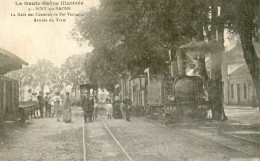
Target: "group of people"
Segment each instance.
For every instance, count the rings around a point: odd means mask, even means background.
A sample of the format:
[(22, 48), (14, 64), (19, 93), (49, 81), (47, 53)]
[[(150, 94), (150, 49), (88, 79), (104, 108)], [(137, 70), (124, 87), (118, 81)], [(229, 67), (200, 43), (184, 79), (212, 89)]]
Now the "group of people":
[[(122, 116), (123, 111), (125, 111), (125, 115), (126, 121), (130, 121), (131, 112), (132, 106), (131, 99), (130, 101), (129, 97), (122, 102), (120, 101), (118, 96), (115, 96), (115, 98), (113, 102), (108, 98), (106, 99), (106, 103), (105, 107), (107, 118), (110, 119), (113, 117), (116, 119), (120, 119), (123, 118), (123, 114)], [(83, 109), (84, 113), (84, 119), (85, 123), (89, 122), (93, 122), (97, 120), (98, 112), (98, 108), (97, 99), (95, 96), (91, 96), (88, 91), (86, 91), (81, 105)]]
[[(38, 102), (38, 106), (37, 110), (35, 110), (34, 116), (37, 115), (41, 118), (45, 117), (46, 118), (56, 117), (58, 122), (59, 121), (60, 121), (61, 116), (63, 116), (63, 121), (67, 123), (70, 123), (71, 121), (71, 103), (70, 96), (69, 92), (66, 92), (66, 95), (60, 95), (60, 92), (56, 92), (54, 96), (52, 97), (51, 97), (49, 92), (46, 92), (44, 96), (44, 92), (40, 91), (37, 97), (32, 95), (36, 95), (34, 94), (36, 93), (32, 94), (31, 89), (28, 90), (29, 96), (28, 101), (36, 101), (35, 98), (36, 97)], [(44, 113), (45, 110), (45, 115)]]
[(98, 114), (98, 108), (97, 101), (96, 97), (92, 96), (91, 97), (88, 91), (86, 91), (84, 97), (82, 101), (82, 105), (81, 105), (83, 109), (84, 113), (84, 119), (85, 123), (89, 122), (93, 122), (97, 120)]
[(106, 99), (106, 103), (107, 103), (105, 107), (107, 114), (108, 119), (111, 119), (112, 117), (112, 115), (115, 119), (119, 119), (123, 118), (123, 114), (122, 116), (123, 111), (125, 111), (125, 117), (126, 121), (130, 121), (130, 119), (132, 108), (132, 103), (128, 96), (122, 103), (119, 99), (119, 96), (116, 95), (114, 100), (112, 104), (112, 101), (108, 98)]

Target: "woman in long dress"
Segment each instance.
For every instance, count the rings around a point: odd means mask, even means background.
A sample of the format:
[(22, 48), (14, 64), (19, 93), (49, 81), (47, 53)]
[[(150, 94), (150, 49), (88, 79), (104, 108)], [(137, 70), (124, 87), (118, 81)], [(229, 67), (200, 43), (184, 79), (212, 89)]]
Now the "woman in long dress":
[(113, 112), (113, 108), (111, 102), (111, 100), (107, 99), (106, 102), (107, 103), (105, 107), (106, 108), (106, 112), (109, 120), (110, 118), (111, 120)]
[(71, 121), (71, 101), (69, 95), (69, 91), (68, 93), (67, 91), (66, 96), (63, 102), (63, 121), (67, 123), (70, 123)]
[(94, 97), (94, 108), (93, 121), (97, 121), (98, 113), (98, 105), (96, 97)]
[(60, 118), (62, 114), (61, 109), (61, 100), (60, 93), (58, 92), (56, 92), (54, 98), (53, 96), (54, 106), (54, 112), (57, 118), (58, 118), (57, 121), (61, 121), (58, 119)]

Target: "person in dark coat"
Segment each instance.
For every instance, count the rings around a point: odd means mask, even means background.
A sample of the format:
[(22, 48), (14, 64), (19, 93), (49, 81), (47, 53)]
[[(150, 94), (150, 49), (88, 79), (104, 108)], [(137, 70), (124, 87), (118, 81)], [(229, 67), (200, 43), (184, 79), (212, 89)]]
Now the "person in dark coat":
[(86, 124), (88, 122), (86, 121), (92, 122), (93, 113), (94, 109), (94, 100), (90, 98), (89, 94), (87, 91), (86, 94), (85, 94), (83, 99), (82, 106), (84, 113), (84, 120)]
[(132, 103), (130, 99), (129, 100), (129, 96), (127, 96), (127, 98), (123, 101), (125, 108), (126, 117), (126, 121), (130, 121), (131, 112), (132, 108)]
[(113, 117), (116, 119), (121, 119), (122, 118), (122, 114), (120, 106), (120, 102), (121, 103), (118, 96), (116, 94), (115, 99), (113, 103)]
[(38, 96), (37, 97), (39, 103), (40, 117), (43, 118), (43, 106), (44, 102), (43, 97), (43, 93), (44, 92), (40, 91)]

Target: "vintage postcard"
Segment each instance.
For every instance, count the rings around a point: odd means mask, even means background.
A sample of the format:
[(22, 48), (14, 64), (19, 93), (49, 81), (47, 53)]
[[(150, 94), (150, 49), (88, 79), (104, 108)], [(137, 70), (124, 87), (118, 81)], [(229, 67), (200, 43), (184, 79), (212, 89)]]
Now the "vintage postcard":
[(260, 161), (260, 117), (259, 113), (260, 89), (260, 42), (259, 0), (246, 1), (242, 0), (223, 1), (218, 0), (57, 0), (0, 0), (0, 161), (160, 161), (220, 161)]

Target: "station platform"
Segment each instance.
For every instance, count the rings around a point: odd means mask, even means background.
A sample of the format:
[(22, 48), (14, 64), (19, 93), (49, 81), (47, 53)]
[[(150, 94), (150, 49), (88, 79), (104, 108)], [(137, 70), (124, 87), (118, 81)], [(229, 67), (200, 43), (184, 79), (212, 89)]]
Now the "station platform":
[(250, 125), (256, 125), (256, 124), (260, 125), (260, 113), (259, 108), (252, 108), (251, 106), (247, 106), (231, 105), (225, 105), (224, 107), (226, 116), (228, 117), (228, 122), (231, 122)]

